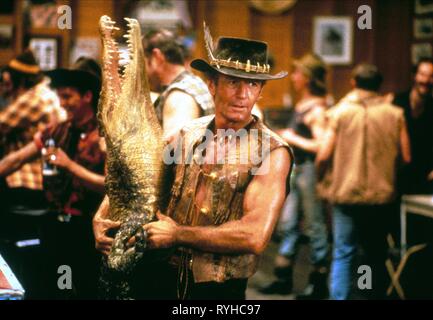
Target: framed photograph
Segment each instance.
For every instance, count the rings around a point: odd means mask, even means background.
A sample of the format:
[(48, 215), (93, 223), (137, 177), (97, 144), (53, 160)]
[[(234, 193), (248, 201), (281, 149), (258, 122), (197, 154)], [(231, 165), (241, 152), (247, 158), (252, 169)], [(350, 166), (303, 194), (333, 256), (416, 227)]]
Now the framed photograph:
[(425, 18), (423, 19), (415, 19), (414, 22), (414, 35), (416, 39), (428, 39), (433, 37), (433, 19), (431, 18)]
[(415, 0), (415, 13), (417, 14), (421, 14), (432, 13), (433, 11), (433, 0)]
[(8, 49), (13, 47), (13, 25), (9, 24), (0, 24), (0, 49)]
[(58, 64), (58, 49), (59, 47), (57, 38), (44, 38), (32, 38), (29, 43), (29, 46), (32, 50), (40, 66), (41, 70), (49, 70), (57, 68)]
[(127, 15), (138, 20), (143, 30), (146, 30), (158, 28), (163, 28), (171, 30), (176, 30), (179, 25), (187, 29), (192, 27), (192, 22), (188, 7), (188, 1), (184, 0), (150, 0), (146, 1), (135, 1), (130, 11)]
[(58, 4), (54, 1), (45, 1), (45, 3), (40, 4), (36, 4), (32, 3), (28, 9), (29, 11), (30, 21), (31, 27), (36, 28), (57, 28), (58, 15), (57, 10)]
[(412, 63), (413, 65), (417, 64), (420, 59), (423, 58), (430, 58), (433, 56), (433, 52), (432, 45), (429, 43), (420, 43), (418, 44), (413, 44), (412, 47)]
[(353, 21), (351, 17), (331, 16), (323, 16), (314, 18), (313, 39), (313, 51), (322, 58), (325, 63), (332, 65), (347, 65), (352, 64), (353, 58)]

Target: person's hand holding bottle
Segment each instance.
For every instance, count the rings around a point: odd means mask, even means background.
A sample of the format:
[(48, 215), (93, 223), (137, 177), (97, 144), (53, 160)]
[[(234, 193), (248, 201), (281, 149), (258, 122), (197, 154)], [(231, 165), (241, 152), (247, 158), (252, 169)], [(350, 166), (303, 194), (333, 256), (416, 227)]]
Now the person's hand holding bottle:
[(64, 151), (60, 148), (56, 148), (55, 152), (51, 155), (55, 155), (49, 158), (49, 162), (53, 165), (64, 169), (69, 170), (70, 164), (71, 166), (72, 161)]

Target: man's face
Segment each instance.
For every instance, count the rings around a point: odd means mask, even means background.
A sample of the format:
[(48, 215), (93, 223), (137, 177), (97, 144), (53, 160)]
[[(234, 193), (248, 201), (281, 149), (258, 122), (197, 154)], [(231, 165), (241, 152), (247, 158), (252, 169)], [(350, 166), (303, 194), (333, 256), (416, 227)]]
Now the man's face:
[(414, 89), (422, 96), (432, 95), (433, 83), (433, 64), (432, 64), (428, 62), (424, 62), (426, 63), (421, 63), (418, 67), (417, 73), (416, 73), (415, 78)]
[(61, 106), (68, 112), (68, 116), (72, 118), (74, 123), (80, 123), (83, 119), (87, 118), (90, 109), (85, 107), (89, 105), (88, 100), (86, 94), (82, 96), (78, 90), (72, 87), (58, 87), (57, 90), (57, 94), (59, 97)]
[(216, 80), (209, 83), (209, 89), (214, 99), (217, 113), (228, 121), (233, 122), (245, 122), (249, 120), (251, 116), (251, 111), (254, 105), (257, 101), (261, 93), (264, 82), (262, 81), (237, 78), (220, 74)]
[(146, 69), (148, 77), (149, 82), (150, 90), (158, 93), (162, 91), (161, 88), (161, 83), (158, 71), (159, 70), (157, 60), (154, 55), (155, 54), (149, 54), (151, 55), (146, 55)]
[(291, 80), (295, 91), (298, 92), (302, 91), (308, 84), (309, 83), (309, 79), (300, 69), (295, 67), (295, 68), (291, 75)]

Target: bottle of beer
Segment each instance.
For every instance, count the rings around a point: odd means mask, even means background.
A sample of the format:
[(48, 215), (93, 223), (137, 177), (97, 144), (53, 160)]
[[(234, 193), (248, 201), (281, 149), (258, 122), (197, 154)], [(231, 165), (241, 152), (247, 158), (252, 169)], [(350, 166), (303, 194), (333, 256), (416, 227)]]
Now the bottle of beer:
[(64, 195), (65, 189), (64, 173), (60, 172), (59, 168), (55, 165), (49, 162), (55, 160), (57, 147), (54, 138), (50, 138), (46, 140), (45, 145), (41, 152), (42, 152), (42, 169), (44, 190), (48, 191), (48, 199), (51, 204), (52, 211), (53, 211), (59, 221), (64, 222), (70, 222), (70, 215), (63, 212)]
[(50, 138), (45, 142), (45, 146), (42, 150), (42, 160), (43, 162), (42, 173), (44, 177), (49, 176), (58, 175), (58, 171), (57, 166), (54, 165), (50, 163), (50, 160), (54, 160), (55, 159), (56, 147), (54, 139)]

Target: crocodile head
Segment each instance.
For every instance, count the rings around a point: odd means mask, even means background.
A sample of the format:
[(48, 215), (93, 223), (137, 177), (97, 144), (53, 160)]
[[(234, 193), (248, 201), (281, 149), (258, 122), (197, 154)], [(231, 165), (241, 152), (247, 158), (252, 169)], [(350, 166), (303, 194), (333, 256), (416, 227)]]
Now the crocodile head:
[(129, 61), (121, 73), (119, 69), (119, 63), (120, 55), (118, 45), (114, 37), (115, 32), (120, 29), (115, 26), (115, 22), (108, 16), (101, 16), (99, 24), (103, 48), (102, 57), (102, 63), (103, 77), (101, 93), (98, 108), (98, 117), (101, 127), (103, 133), (108, 142), (121, 139), (128, 131), (135, 130), (147, 120), (153, 122), (157, 121), (151, 101), (150, 96), (150, 91), (146, 71), (146, 66), (144, 52), (142, 45), (140, 25), (136, 19), (125, 18), (128, 28), (125, 35), (128, 51)]

